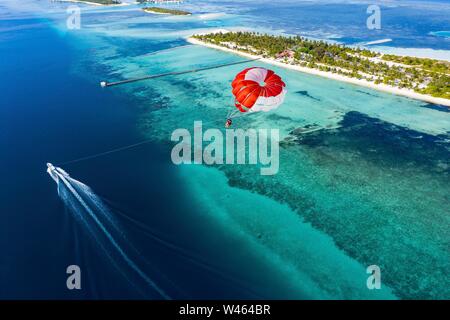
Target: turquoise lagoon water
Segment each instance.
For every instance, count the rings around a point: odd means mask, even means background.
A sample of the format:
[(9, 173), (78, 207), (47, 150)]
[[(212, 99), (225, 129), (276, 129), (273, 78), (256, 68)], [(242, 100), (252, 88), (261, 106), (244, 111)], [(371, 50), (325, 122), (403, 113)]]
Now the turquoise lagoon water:
[[(168, 77), (106, 89), (104, 94), (123, 103), (113, 106), (117, 117), (133, 126), (136, 131), (134, 139), (152, 138), (155, 145), (148, 152), (120, 155), (116, 164), (100, 159), (71, 168), (127, 210), (127, 214), (148, 224), (202, 255), (202, 260), (212, 261), (222, 270), (220, 275), (248, 288), (257, 296), (268, 298), (358, 299), (445, 298), (450, 296), (449, 269), (449, 171), (450, 114), (446, 108), (271, 66), (287, 82), (288, 94), (284, 105), (275, 112), (236, 119), (234, 126), (244, 128), (279, 128), (281, 133), (280, 170), (276, 176), (261, 176), (256, 166), (173, 166), (170, 161), (170, 134), (177, 128), (192, 128), (194, 120), (202, 120), (205, 127), (222, 127), (224, 118), (232, 105), (230, 82), (235, 74), (247, 66), (268, 66), (261, 63), (251, 63), (173, 77)], [(144, 14), (133, 6), (113, 9), (86, 7), (82, 16), (83, 29), (69, 32), (64, 27), (64, 14), (56, 10), (49, 20), (75, 56), (70, 62), (70, 73), (82, 79), (86, 86), (97, 87), (100, 80), (115, 80), (169, 71), (176, 71), (243, 60), (237, 56), (197, 46), (188, 46), (183, 37), (204, 30), (258, 27), (248, 22), (256, 7), (243, 7), (241, 15), (233, 3), (213, 1), (200, 8), (188, 3), (188, 8), (199, 13), (189, 17), (169, 17)], [(186, 293), (179, 297), (248, 297), (253, 295), (238, 294), (222, 282), (212, 282), (217, 276), (201, 275), (197, 269), (189, 268), (182, 272), (169, 264), (175, 261), (152, 246), (141, 249), (150, 260), (157, 260), (169, 281), (157, 278), (170, 289), (173, 282)], [(366, 286), (366, 267), (373, 264), (380, 266), (382, 273), (382, 290), (368, 290)], [(132, 174), (133, 184), (123, 172), (109, 183), (113, 169), (105, 169), (105, 163), (117, 169), (132, 163), (142, 174)], [(160, 200), (143, 201), (159, 183), (173, 194)], [(146, 241), (134, 227), (126, 225), (123, 231), (131, 234), (135, 244), (142, 247)], [(86, 297), (107, 296), (99, 293), (105, 284), (96, 282), (96, 293)], [(129, 120), (120, 113), (121, 107), (133, 115)], [(81, 140), (76, 147), (80, 155), (84, 148)], [(117, 296), (134, 297), (128, 290)], [(157, 165), (164, 169), (164, 175), (158, 176)], [(85, 147), (86, 152), (100, 147), (90, 145)], [(273, 21), (272, 29), (284, 29)], [(197, 277), (197, 284), (188, 280), (193, 275)], [(125, 194), (131, 184), (133, 193)], [(72, 150), (65, 157), (74, 157)]]
[(435, 32), (431, 32), (432, 35), (436, 36), (449, 38), (450, 36), (450, 31), (437, 31)]
[[(276, 68), (274, 68), (288, 83), (289, 94), (283, 107), (277, 113), (235, 121), (240, 128), (280, 128), (285, 142), (280, 154), (280, 172), (273, 177), (260, 176), (258, 168), (243, 166), (224, 166), (219, 168), (228, 179), (229, 185), (264, 195), (288, 206), (290, 213), (274, 214), (269, 204), (256, 211), (244, 193), (236, 205), (236, 196), (222, 197), (226, 201), (232, 198), (233, 206), (222, 204), (229, 215), (270, 250), (299, 269), (313, 270), (319, 265), (324, 269), (309, 273), (323, 279), (332, 274), (337, 277), (323, 260), (329, 259), (328, 247), (319, 241), (305, 241), (302, 228), (306, 222), (332, 236), (336, 246), (364, 265), (376, 264), (386, 271), (383, 278), (399, 297), (444, 297), (448, 291), (444, 273), (449, 260), (446, 242), (448, 238), (448, 159), (448, 129), (450, 124), (448, 112), (419, 102)], [(223, 105), (230, 105), (230, 97), (220, 94), (228, 89), (225, 83), (239, 70), (232, 68), (198, 75), (199, 78), (181, 77), (175, 81), (177, 94), (165, 100), (165, 108), (151, 112), (145, 117), (144, 126), (151, 136), (160, 136), (164, 141), (173, 129), (180, 127), (192, 128), (194, 119), (216, 124), (215, 119), (223, 117)], [(202, 179), (201, 188), (215, 190), (218, 181), (212, 177)], [(174, 80), (162, 80), (152, 88), (173, 88)], [(198, 47), (199, 54), (221, 56), (226, 59), (227, 55)], [(349, 272), (349, 266), (340, 260), (333, 268), (340, 268), (344, 274)], [(305, 253), (305, 243), (307, 248), (317, 254), (320, 262), (308, 260), (312, 257)], [(297, 223), (285, 221), (295, 212), (300, 218)], [(156, 122), (162, 125), (150, 129), (145, 126)], [(186, 50), (186, 58), (196, 50), (179, 49)], [(344, 289), (338, 292), (345, 297), (349, 290)], [(302, 132), (317, 129), (311, 133)]]

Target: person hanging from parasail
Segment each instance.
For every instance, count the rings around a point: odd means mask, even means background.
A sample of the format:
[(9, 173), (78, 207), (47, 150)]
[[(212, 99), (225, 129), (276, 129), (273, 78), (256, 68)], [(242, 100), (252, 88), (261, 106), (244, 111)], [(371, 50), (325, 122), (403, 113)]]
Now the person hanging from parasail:
[(252, 67), (244, 70), (237, 74), (231, 85), (232, 87), (232, 93), (235, 99), (235, 107), (238, 109), (229, 113), (224, 127), (229, 128), (232, 124), (232, 118), (245, 113), (261, 112), (267, 112), (277, 108), (281, 105), (287, 92), (285, 83), (282, 80), (274, 71), (259, 67)]
[(225, 128), (227, 128), (231, 127), (232, 123), (232, 119), (230, 118), (228, 118), (225, 123)]

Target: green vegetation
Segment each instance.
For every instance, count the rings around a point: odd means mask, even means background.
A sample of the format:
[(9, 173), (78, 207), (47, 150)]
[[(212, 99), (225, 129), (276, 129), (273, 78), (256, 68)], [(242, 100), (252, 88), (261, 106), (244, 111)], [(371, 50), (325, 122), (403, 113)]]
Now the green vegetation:
[(147, 12), (160, 13), (162, 13), (176, 15), (190, 15), (191, 13), (186, 11), (171, 9), (156, 7), (145, 7), (141, 9)]
[(419, 67), (423, 69), (428, 70), (435, 72), (445, 73), (450, 74), (450, 62), (445, 61), (441, 61), (427, 58), (421, 58), (405, 56), (388, 55), (384, 55), (383, 58), (385, 60), (392, 61), (398, 63)]
[(363, 79), (378, 84), (382, 83), (396, 87), (409, 89), (436, 97), (450, 99), (450, 63), (445, 61), (390, 55), (383, 55), (366, 49), (352, 48), (339, 44), (332, 44), (322, 41), (309, 40), (298, 36), (291, 37), (270, 35), (251, 32), (228, 32), (193, 36), (199, 40), (258, 55), (279, 60), (286, 63), (317, 69), (359, 79)]

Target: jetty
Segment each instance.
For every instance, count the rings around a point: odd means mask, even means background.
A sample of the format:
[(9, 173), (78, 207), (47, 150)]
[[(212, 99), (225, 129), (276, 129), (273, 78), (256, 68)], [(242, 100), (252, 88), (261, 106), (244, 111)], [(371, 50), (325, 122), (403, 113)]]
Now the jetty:
[(200, 68), (193, 69), (181, 71), (176, 71), (158, 74), (150, 75), (134, 78), (117, 81), (111, 82), (103, 81), (99, 82), (101, 87), (108, 87), (120, 85), (134, 82), (152, 79), (170, 76), (174, 76), (179, 75), (203, 71), (220, 68), (234, 65), (247, 63), (255, 61), (260, 60), (260, 57), (255, 59), (251, 59), (243, 60), (235, 62), (223, 64)]

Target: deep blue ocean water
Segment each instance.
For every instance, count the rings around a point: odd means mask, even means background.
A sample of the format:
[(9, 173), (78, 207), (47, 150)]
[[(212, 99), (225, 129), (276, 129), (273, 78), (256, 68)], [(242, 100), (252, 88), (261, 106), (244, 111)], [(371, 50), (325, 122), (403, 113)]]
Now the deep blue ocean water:
[[(46, 162), (67, 159), (87, 150), (94, 150), (99, 143), (106, 146), (129, 142), (135, 139), (131, 123), (133, 116), (131, 112), (122, 106), (126, 103), (112, 96), (106, 95), (97, 88), (89, 85), (83, 80), (68, 73), (69, 66), (75, 57), (61, 37), (52, 29), (45, 25), (46, 20), (13, 21), (21, 25), (44, 24), (30, 32), (11, 32), (8, 46), (2, 46), (1, 73), (8, 76), (8, 80), (1, 83), (2, 92), (9, 93), (2, 98), (2, 137), (2, 174), (5, 179), (1, 202), (2, 221), (1, 242), (8, 260), (1, 264), (2, 285), (1, 294), (3, 298), (59, 298), (92, 296), (95, 292), (72, 293), (64, 289), (65, 268), (75, 254), (72, 233), (64, 209), (55, 192), (56, 185), (50, 182), (44, 169)], [(111, 283), (111, 297), (117, 296), (123, 289), (120, 284)], [(88, 174), (100, 170), (94, 168), (83, 173)], [(104, 268), (105, 275), (109, 273), (110, 268)], [(88, 258), (95, 261), (95, 255)], [(72, 240), (61, 242), (63, 238)]]
[[(146, 262), (139, 265), (173, 298), (346, 298), (445, 297), (446, 279), (444, 272), (450, 263), (443, 244), (448, 242), (446, 207), (448, 196), (448, 155), (449, 113), (441, 106), (431, 106), (424, 103), (280, 69), (292, 92), (280, 112), (242, 123), (254, 126), (278, 125), (283, 134), (296, 138), (296, 132), (308, 125), (324, 129), (281, 151), (284, 162), (279, 175), (269, 179), (255, 175), (253, 168), (230, 167), (217, 169), (175, 167), (170, 161), (170, 132), (179, 126), (190, 126), (198, 118), (209, 122), (223, 116), (229, 99), (229, 80), (242, 66), (151, 82), (139, 83), (111, 91), (100, 88), (97, 81), (235, 61), (241, 58), (202, 48), (187, 47), (151, 56), (144, 54), (186, 44), (182, 36), (204, 28), (248, 27), (279, 32), (306, 34), (351, 44), (393, 37), (387, 46), (449, 50), (449, 40), (429, 33), (449, 30), (445, 1), (387, 8), (383, 30), (371, 35), (364, 27), (366, 5), (326, 3), (313, 4), (286, 1), (281, 4), (253, 1), (243, 6), (233, 1), (204, 1), (199, 5), (187, 2), (187, 8), (201, 14), (228, 12), (226, 16), (178, 19), (147, 15), (137, 10), (84, 7), (84, 27), (77, 33), (64, 29), (65, 10), (50, 14), (49, 9), (65, 9), (65, 5), (40, 2), (41, 11), (23, 14), (23, 8), (0, 7), (0, 93), (1, 190), (0, 197), (0, 298), (159, 298), (156, 293), (142, 296), (118, 271), (57, 195), (56, 186), (45, 171), (47, 161), (59, 164), (76, 179), (90, 186), (109, 205), (132, 244), (136, 246)], [(375, 261), (382, 265), (388, 284), (380, 294), (365, 289), (365, 265)], [(78, 163), (62, 165), (66, 161), (140, 141), (151, 137), (154, 141), (134, 149)], [(67, 291), (65, 268), (70, 264), (79, 264), (83, 273), (82, 291)], [(145, 227), (174, 246), (169, 248), (147, 235)]]

